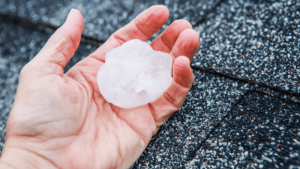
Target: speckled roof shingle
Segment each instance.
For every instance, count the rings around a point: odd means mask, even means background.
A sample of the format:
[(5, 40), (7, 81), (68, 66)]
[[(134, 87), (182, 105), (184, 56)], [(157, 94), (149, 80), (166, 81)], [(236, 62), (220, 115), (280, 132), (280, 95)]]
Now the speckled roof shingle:
[(160, 4), (165, 5), (170, 9), (170, 19), (166, 25), (177, 19), (182, 18), (189, 20), (192, 24), (196, 24), (200, 20), (206, 15), (208, 11), (211, 11), (220, 0), (213, 0), (209, 1), (203, 0), (194, 0), (190, 1), (180, 0), (153, 0), (149, 1), (145, 0), (0, 0), (0, 13), (8, 15), (19, 16), (17, 17), (29, 19), (35, 22), (39, 22), (57, 27), (63, 24), (70, 10), (73, 8), (80, 10), (85, 19), (85, 29), (83, 34), (89, 36), (103, 40), (105, 40), (115, 31), (129, 22), (141, 12), (151, 6)]
[(230, 166), (235, 166), (239, 168), (295, 168), (300, 165), (300, 159), (299, 155), (300, 151), (299, 133), (300, 123), (299, 119), (300, 113), (300, 105), (291, 102), (276, 98), (256, 92), (248, 92), (239, 103), (211, 134), (198, 151), (196, 156), (193, 160), (186, 164), (187, 168), (194, 166), (199, 166), (200, 168), (223, 167), (233, 168)]
[(300, 1), (257, 1), (249, 0), (243, 1), (227, 0), (222, 3), (209, 15), (205, 21), (195, 28), (200, 34), (202, 42), (199, 50), (194, 58), (193, 66), (229, 75), (256, 83), (261, 83), (273, 88), (279, 89), (293, 93), (300, 93), (300, 37)]
[(130, 21), (139, 13), (150, 6), (156, 4), (164, 4), (170, 9), (170, 18), (164, 28), (174, 20), (182, 18), (189, 20), (201, 37), (201, 44), (192, 64), (193, 71), (195, 75), (195, 81), (181, 109), (172, 115), (152, 139), (147, 149), (131, 168), (295, 168), (300, 167), (300, 77), (299, 53), (300, 47), (300, 0), (270, 0), (266, 1), (254, 0), (198, 0), (156, 0), (152, 1), (142, 0), (65, 0), (61, 1), (51, 0), (0, 0), (0, 111), (0, 151), (2, 150), (5, 138), (5, 126), (14, 98), (17, 88), (19, 73), (23, 66), (34, 57), (46, 42), (53, 30), (62, 24), (71, 8), (77, 8), (82, 12), (85, 18), (85, 29), (82, 42), (75, 55), (67, 65), (65, 71), (92, 52), (108, 38), (110, 34)]

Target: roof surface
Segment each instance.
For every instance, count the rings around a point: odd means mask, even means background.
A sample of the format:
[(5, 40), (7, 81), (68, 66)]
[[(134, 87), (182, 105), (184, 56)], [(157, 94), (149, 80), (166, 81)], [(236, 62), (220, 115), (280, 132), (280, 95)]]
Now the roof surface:
[[(85, 28), (82, 42), (75, 55), (67, 65), (65, 71), (92, 52), (108, 38), (112, 33), (126, 24), (142, 11), (155, 4), (164, 4), (170, 9), (170, 19), (163, 28), (167, 27), (172, 21), (183, 18), (191, 22), (194, 28), (200, 35), (201, 43), (192, 63), (195, 81), (181, 109), (172, 115), (152, 139), (147, 149), (131, 168), (262, 168), (295, 168), (300, 167), (300, 31), (300, 0), (270, 0), (266, 1), (252, 0), (157, 0), (150, 1), (140, 0), (41, 0), (0, 0), (0, 126), (0, 146), (2, 150), (5, 139), (5, 126), (16, 92), (20, 69), (36, 55), (56, 28), (62, 24), (71, 8), (79, 9), (83, 13), (85, 20)], [(156, 38), (157, 33), (149, 40)]]

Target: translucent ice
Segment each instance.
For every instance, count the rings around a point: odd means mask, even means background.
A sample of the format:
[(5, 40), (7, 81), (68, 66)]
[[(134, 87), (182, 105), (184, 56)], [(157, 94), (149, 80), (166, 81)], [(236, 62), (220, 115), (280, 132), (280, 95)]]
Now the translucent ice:
[(101, 93), (106, 100), (107, 101), (117, 106), (124, 108), (131, 108), (146, 104), (155, 100), (165, 92), (171, 84), (172, 80), (171, 74), (172, 64), (172, 58), (169, 54), (153, 50), (149, 44), (140, 40), (136, 39), (129, 41), (118, 47), (107, 52), (105, 57), (106, 61), (100, 68), (98, 72), (97, 79), (98, 85)]

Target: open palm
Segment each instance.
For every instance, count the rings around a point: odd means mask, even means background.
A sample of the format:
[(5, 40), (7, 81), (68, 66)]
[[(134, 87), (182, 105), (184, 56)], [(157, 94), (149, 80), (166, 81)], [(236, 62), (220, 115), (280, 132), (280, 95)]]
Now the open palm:
[(199, 45), (199, 37), (188, 22), (184, 20), (175, 21), (157, 38), (151, 43), (152, 49), (170, 53), (173, 57), (173, 82), (167, 91), (155, 101), (146, 105), (130, 109), (123, 109), (107, 102), (100, 93), (96, 80), (98, 70), (105, 61), (105, 53), (109, 50), (118, 46), (127, 41), (134, 39), (146, 40), (165, 24), (169, 15), (168, 9), (163, 6), (153, 6), (139, 15), (136, 19), (113, 34), (105, 43), (89, 56), (81, 61), (64, 74), (63, 69), (76, 50), (79, 44), (84, 25), (82, 15), (76, 10), (71, 11), (65, 24), (57, 30), (37, 56), (22, 69), (16, 98), (8, 120), (6, 142), (0, 162), (0, 166), (15, 168), (21, 167), (52, 168), (128, 168), (136, 161), (160, 126), (166, 121), (171, 114), (180, 108), (193, 82), (194, 77), (189, 64)]

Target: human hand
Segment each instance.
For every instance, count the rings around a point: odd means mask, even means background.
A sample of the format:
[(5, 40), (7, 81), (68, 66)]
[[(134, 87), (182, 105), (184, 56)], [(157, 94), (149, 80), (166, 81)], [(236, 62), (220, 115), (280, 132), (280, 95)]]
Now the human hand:
[(96, 80), (98, 70), (105, 61), (105, 53), (109, 50), (118, 46), (127, 41), (134, 39), (146, 40), (165, 24), (170, 14), (165, 6), (154, 6), (143, 12), (127, 25), (116, 32), (97, 50), (74, 66), (65, 74), (63, 69), (78, 47), (84, 26), (82, 14), (76, 10), (71, 11), (65, 24), (54, 33), (45, 46), (34, 59), (27, 64), (21, 71), (19, 84), (14, 104), (7, 123), (6, 139), (0, 162), (0, 168), (113, 168), (128, 168), (136, 161), (148, 144), (151, 138), (157, 131), (160, 126), (165, 123), (169, 116), (180, 108), (193, 82), (194, 77), (190, 67), (190, 63), (199, 45), (199, 37), (190, 24), (184, 20), (175, 21), (157, 38), (151, 44), (153, 49), (168, 53), (173, 57), (173, 80), (171, 86), (162, 96), (152, 103), (131, 109), (123, 109), (107, 102), (100, 93)]

